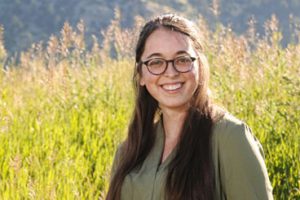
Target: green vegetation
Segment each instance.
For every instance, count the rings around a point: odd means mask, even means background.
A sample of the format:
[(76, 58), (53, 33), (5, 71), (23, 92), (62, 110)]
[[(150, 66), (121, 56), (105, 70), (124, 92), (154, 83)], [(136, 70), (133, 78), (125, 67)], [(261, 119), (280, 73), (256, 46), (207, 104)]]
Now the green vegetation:
[[(129, 30), (121, 30), (118, 20), (114, 20), (105, 32), (105, 38), (101, 49), (95, 37), (92, 51), (87, 50), (84, 41), (84, 24), (80, 23), (75, 31), (66, 23), (59, 38), (51, 36), (45, 49), (39, 44), (33, 45), (31, 49), (22, 53), (19, 64), (10, 62), (7, 70), (0, 70), (0, 199), (102, 199), (107, 188), (111, 165), (114, 153), (118, 144), (125, 136), (132, 109), (133, 102), (131, 76), (134, 64), (132, 47), (137, 29)], [(277, 18), (273, 17), (267, 24), (268, 37), (261, 39), (256, 38), (254, 30), (249, 29), (248, 34), (238, 37), (229, 28), (218, 26), (215, 31), (210, 31), (202, 19), (197, 22), (202, 28), (206, 46), (206, 53), (211, 66), (211, 84), (212, 94), (216, 102), (226, 108), (232, 113), (247, 122), (261, 142), (265, 151), (267, 167), (274, 189), (275, 199), (300, 199), (300, 193), (300, 83), (300, 44), (291, 44), (286, 48), (280, 47), (281, 33), (277, 28)], [(0, 44), (0, 64), (3, 64), (7, 55), (1, 39)], [(109, 57), (113, 51), (115, 58)], [(0, 28), (0, 39), (3, 33)]]

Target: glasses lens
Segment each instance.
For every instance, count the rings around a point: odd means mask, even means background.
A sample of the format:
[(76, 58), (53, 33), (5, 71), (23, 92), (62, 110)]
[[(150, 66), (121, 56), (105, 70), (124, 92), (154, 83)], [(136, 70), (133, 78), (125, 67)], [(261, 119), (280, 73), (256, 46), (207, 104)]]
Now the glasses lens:
[(187, 56), (182, 56), (184, 57), (180, 57), (176, 58), (174, 63), (176, 68), (179, 72), (186, 72), (190, 70), (191, 70), (192, 64), (193, 64), (193, 60), (192, 58)]
[(162, 59), (160, 59), (156, 58), (158, 59), (153, 59), (148, 62), (147, 65), (148, 68), (151, 73), (155, 74), (159, 74), (163, 73), (163, 72), (165, 69), (165, 61)]

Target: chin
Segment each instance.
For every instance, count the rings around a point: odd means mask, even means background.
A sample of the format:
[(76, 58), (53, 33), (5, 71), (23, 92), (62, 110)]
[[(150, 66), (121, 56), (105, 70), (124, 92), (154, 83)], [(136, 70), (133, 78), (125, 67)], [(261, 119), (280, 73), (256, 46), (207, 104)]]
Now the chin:
[(187, 106), (188, 108), (188, 103), (186, 102), (168, 102), (166, 103), (160, 103), (160, 106), (162, 109), (165, 108), (177, 110), (178, 109), (182, 109), (186, 110)]

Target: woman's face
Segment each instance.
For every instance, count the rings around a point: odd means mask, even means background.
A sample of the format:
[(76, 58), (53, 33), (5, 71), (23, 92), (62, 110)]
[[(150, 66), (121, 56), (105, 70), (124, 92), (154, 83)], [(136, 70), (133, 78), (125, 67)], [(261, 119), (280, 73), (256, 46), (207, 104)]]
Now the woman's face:
[[(162, 110), (167, 109), (186, 110), (193, 95), (198, 86), (199, 80), (199, 63), (197, 58), (193, 63), (193, 67), (189, 72), (181, 73), (175, 70), (171, 62), (167, 63), (167, 68), (163, 74), (159, 75), (154, 75), (149, 72), (145, 64), (142, 65), (142, 72), (140, 81), (140, 85), (146, 87), (148, 91), (158, 102), (159, 106)], [(159, 28), (152, 33), (147, 39), (145, 44), (145, 48), (141, 58), (142, 62), (157, 58), (162, 58), (166, 60), (171, 60), (183, 56), (190, 56), (196, 58), (198, 57), (193, 47), (191, 39), (187, 36), (181, 33), (163, 28)]]

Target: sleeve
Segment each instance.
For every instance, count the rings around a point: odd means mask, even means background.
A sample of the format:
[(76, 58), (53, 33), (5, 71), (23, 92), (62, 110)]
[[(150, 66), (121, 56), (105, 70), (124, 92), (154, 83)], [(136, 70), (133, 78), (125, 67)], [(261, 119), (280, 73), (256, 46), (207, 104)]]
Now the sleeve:
[(249, 127), (243, 123), (233, 124), (228, 126), (222, 139), (219, 156), (220, 162), (220, 171), (222, 188), (227, 200), (239, 200), (241, 199), (246, 200), (273, 200), (272, 189), (264, 160), (263, 151), (259, 141), (253, 136)]

